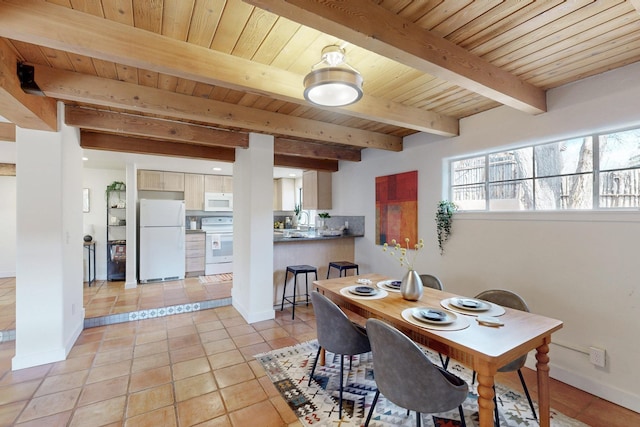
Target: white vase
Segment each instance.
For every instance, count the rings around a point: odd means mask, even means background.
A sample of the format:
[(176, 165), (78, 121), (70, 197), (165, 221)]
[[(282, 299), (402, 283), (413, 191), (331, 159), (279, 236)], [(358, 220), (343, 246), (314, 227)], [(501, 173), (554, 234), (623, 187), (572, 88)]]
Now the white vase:
[(423, 293), (423, 284), (418, 273), (414, 270), (409, 270), (403, 278), (401, 283), (400, 292), (403, 298), (410, 301), (417, 301), (422, 297)]

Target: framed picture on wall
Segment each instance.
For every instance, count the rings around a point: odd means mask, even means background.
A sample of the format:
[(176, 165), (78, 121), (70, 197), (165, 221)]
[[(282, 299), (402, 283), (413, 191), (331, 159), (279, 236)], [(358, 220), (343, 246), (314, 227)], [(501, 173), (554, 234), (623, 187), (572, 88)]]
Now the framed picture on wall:
[(417, 216), (418, 211), (417, 206), (418, 170), (386, 176), (375, 177), (376, 204), (376, 244), (380, 245), (386, 243), (390, 243), (394, 239), (398, 242), (404, 242), (406, 238), (410, 238), (408, 246), (413, 247), (417, 242), (418, 221)]
[(86, 213), (90, 211), (90, 201), (89, 190), (88, 188), (84, 188), (83, 191), (83, 212)]

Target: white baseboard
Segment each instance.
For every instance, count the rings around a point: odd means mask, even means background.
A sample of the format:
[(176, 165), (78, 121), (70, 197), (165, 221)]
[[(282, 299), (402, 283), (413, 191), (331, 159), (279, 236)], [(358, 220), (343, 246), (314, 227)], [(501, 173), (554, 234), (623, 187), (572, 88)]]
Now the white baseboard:
[[(559, 366), (554, 365), (552, 361), (549, 365), (550, 369), (550, 377), (567, 384), (623, 407), (640, 413), (640, 395), (634, 394), (593, 380), (593, 379)], [(527, 359), (526, 366), (535, 371), (536, 360), (534, 355), (530, 354)]]
[(69, 338), (65, 344), (65, 360), (68, 355), (72, 349), (84, 328), (85, 308), (83, 307), (81, 312), (80, 321), (76, 326), (72, 334)]
[(248, 323), (252, 323), (259, 322), (267, 320), (271, 320), (275, 318), (275, 311), (268, 309), (261, 312), (250, 312), (238, 303), (236, 298), (232, 298), (232, 304), (235, 309), (239, 312)]
[(42, 352), (37, 352), (29, 354), (16, 354), (12, 360), (12, 369), (13, 371), (21, 369), (33, 367), (65, 360), (66, 356), (66, 352), (64, 348), (60, 347), (61, 348), (52, 349)]

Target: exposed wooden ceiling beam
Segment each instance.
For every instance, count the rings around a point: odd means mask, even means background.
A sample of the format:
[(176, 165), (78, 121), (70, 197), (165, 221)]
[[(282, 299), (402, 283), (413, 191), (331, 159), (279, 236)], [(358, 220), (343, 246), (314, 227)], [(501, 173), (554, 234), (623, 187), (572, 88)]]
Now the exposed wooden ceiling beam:
[(248, 148), (249, 144), (248, 133), (221, 130), (199, 125), (185, 123), (137, 115), (114, 112), (74, 106), (65, 106), (65, 121), (67, 125), (78, 127), (87, 130), (125, 134), (131, 136), (143, 137), (178, 142), (182, 142), (212, 146)]
[(303, 157), (274, 154), (274, 166), (287, 167), (309, 170), (320, 170), (332, 172), (338, 171), (338, 160), (318, 159), (312, 159)]
[(277, 137), (274, 142), (274, 153), (291, 156), (300, 156), (314, 158), (319, 158), (336, 160), (355, 161), (361, 161), (361, 149), (356, 149), (316, 143), (307, 141), (301, 141)]
[(402, 151), (402, 139), (399, 137), (275, 113), (228, 103), (166, 91), (125, 82), (54, 69), (35, 65), (35, 79), (38, 85), (47, 96), (67, 101), (72, 101), (95, 105), (176, 118), (232, 128), (290, 137), (348, 145), (364, 148), (374, 148), (395, 151)]
[(28, 94), (23, 91), (17, 73), (18, 58), (13, 51), (4, 40), (0, 38), (0, 114), (15, 125), (28, 129), (51, 131), (57, 130), (57, 113), (55, 100)]
[(544, 91), (497, 67), (451, 42), (391, 12), (369, 0), (328, 1), (324, 0), (242, 0), (248, 3), (312, 28), (339, 38), (371, 51), (452, 83), (514, 108), (530, 113), (538, 114), (546, 111), (546, 96)]
[(8, 141), (15, 142), (16, 134), (16, 128), (15, 124), (12, 123), (0, 122), (0, 140), (3, 141)]
[[(157, 140), (236, 148), (248, 148), (248, 134), (243, 132), (219, 130), (197, 125), (155, 118), (75, 106), (65, 106), (65, 121), (67, 125), (78, 127), (83, 130), (104, 133), (119, 134), (123, 136), (132, 136)], [(274, 152), (278, 154), (325, 159), (357, 161), (361, 160), (360, 149), (354, 149), (337, 146), (275, 137)]]
[[(64, 7), (37, 0), (24, 0), (20, 1), (0, 0), (0, 36), (100, 59), (233, 89), (255, 93), (286, 101), (308, 105), (303, 96), (303, 76), (284, 70), (167, 37)], [(457, 135), (459, 130), (458, 123), (456, 119), (425, 110), (406, 106), (386, 100), (365, 96), (361, 101), (349, 107), (327, 109), (345, 114), (426, 132), (449, 136)]]
[(16, 166), (15, 164), (5, 163), (0, 163), (0, 176), (16, 176)]
[(235, 149), (226, 147), (217, 147), (166, 141), (151, 140), (133, 137), (126, 137), (119, 135), (108, 134), (85, 131), (81, 131), (81, 139), (80, 144), (82, 148), (153, 155), (170, 156), (188, 158), (207, 159), (228, 162), (235, 162)]

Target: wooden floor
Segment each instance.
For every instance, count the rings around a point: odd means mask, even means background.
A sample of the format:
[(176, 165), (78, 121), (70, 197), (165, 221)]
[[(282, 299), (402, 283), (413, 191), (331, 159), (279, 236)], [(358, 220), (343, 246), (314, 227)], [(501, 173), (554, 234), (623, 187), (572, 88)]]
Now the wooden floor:
[[(85, 329), (65, 361), (11, 372), (11, 359), (15, 353), (15, 341), (0, 343), (0, 426), (134, 426), (250, 426), (259, 418), (263, 426), (301, 426), (252, 355), (316, 338), (313, 307), (297, 306), (295, 320), (291, 320), (291, 310), (277, 311), (275, 320), (248, 324), (232, 306)], [(624, 427), (640, 426), (640, 415), (552, 379), (551, 384), (551, 407), (590, 426)], [(189, 295), (202, 295), (199, 291), (214, 292), (206, 286), (225, 284), (200, 284), (196, 277), (180, 283), (146, 285), (136, 293), (139, 309), (147, 308), (151, 299), (165, 303), (179, 301)], [(86, 309), (102, 315), (111, 314), (133, 300), (132, 293), (109, 281), (85, 290)], [(517, 390), (521, 387), (516, 374), (500, 374), (497, 381)], [(524, 374), (533, 396), (537, 395), (535, 373), (525, 367)], [(0, 282), (0, 303), (6, 305), (10, 286), (4, 278)], [(230, 283), (226, 288), (220, 295), (230, 295)]]

